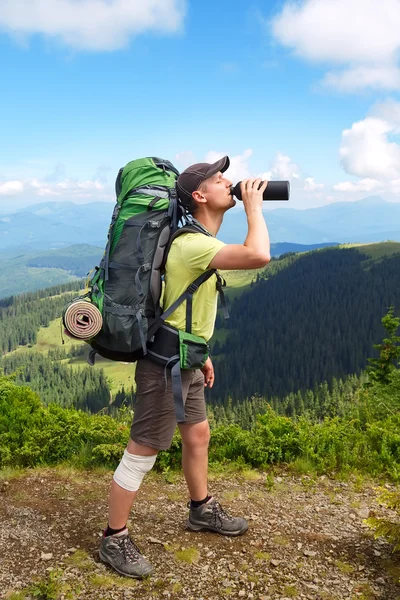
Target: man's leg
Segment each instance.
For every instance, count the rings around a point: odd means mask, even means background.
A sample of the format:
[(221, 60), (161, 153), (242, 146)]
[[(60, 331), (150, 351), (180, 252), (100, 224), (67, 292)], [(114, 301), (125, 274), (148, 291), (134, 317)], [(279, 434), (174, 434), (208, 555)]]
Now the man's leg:
[(207, 481), (208, 463), (208, 449), (210, 437), (209, 425), (206, 416), (204, 393), (204, 377), (200, 371), (196, 371), (193, 375), (186, 399), (185, 406), (185, 411), (187, 422), (179, 424), (182, 441), (182, 466), (191, 497), (188, 528), (193, 531), (200, 531), (204, 530), (213, 531), (224, 535), (235, 536), (240, 535), (247, 530), (248, 525), (245, 519), (231, 516), (225, 511), (215, 499), (208, 495)]
[(141, 578), (151, 574), (152, 570), (151, 564), (144, 557), (128, 535), (127, 522), (131, 509), (144, 475), (152, 468), (158, 451), (153, 448), (141, 445), (130, 439), (123, 457), (113, 477), (109, 500), (109, 513), (108, 526), (103, 535), (99, 553), (102, 560), (110, 565), (119, 573), (130, 577)]
[[(111, 486), (109, 501), (109, 510), (108, 525), (111, 529), (118, 530), (125, 528), (132, 506), (137, 494), (138, 490), (131, 491), (122, 487), (113, 479)], [(159, 453), (156, 449), (144, 446), (137, 443), (130, 439), (126, 449), (129, 454), (137, 456), (154, 456)]]
[(144, 475), (152, 468), (159, 450), (169, 448), (176, 425), (172, 394), (165, 389), (164, 368), (146, 359), (140, 359), (137, 364), (135, 376), (136, 386), (136, 401), (130, 439), (119, 466), (114, 474), (109, 501), (109, 520), (107, 529), (101, 543), (100, 557), (121, 574), (133, 577), (142, 577), (151, 573), (152, 569), (150, 564), (142, 555), (130, 538), (126, 526), (132, 506)]
[(179, 427), (182, 439), (182, 464), (183, 470), (192, 501), (201, 501), (207, 497), (208, 449), (210, 434), (209, 425), (207, 420), (194, 424), (180, 423)]

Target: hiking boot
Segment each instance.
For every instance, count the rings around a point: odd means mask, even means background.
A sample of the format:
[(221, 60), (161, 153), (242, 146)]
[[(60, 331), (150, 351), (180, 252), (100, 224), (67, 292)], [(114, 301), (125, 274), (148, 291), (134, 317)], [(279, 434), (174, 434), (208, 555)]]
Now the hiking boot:
[(195, 532), (204, 531), (211, 531), (219, 533), (223, 535), (232, 536), (236, 536), (241, 535), (246, 532), (248, 528), (248, 524), (245, 519), (238, 517), (233, 517), (228, 514), (215, 499), (211, 498), (208, 502), (197, 508), (192, 508), (189, 502), (190, 511), (187, 525), (188, 529)]
[(103, 537), (100, 546), (99, 555), (102, 561), (108, 564), (116, 571), (122, 575), (134, 578), (142, 578), (151, 574), (153, 569), (151, 565), (143, 556), (138, 548), (131, 539), (128, 534), (128, 530), (124, 529), (121, 533), (107, 537)]

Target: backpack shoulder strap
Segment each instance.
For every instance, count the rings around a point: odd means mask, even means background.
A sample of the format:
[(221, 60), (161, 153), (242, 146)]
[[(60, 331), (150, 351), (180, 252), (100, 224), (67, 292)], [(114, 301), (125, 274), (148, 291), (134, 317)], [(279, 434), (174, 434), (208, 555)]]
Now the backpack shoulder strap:
[(201, 233), (205, 235), (211, 236), (211, 234), (204, 229), (201, 228), (190, 222), (188, 222), (181, 227), (175, 229), (170, 238), (166, 247), (164, 255), (163, 265), (164, 267), (172, 244), (176, 238), (186, 233)]
[[(192, 301), (193, 295), (201, 285), (203, 283), (211, 277), (216, 271), (215, 269), (211, 269), (206, 271), (196, 278), (180, 296), (175, 300), (173, 304), (160, 315), (149, 330), (148, 339), (151, 339), (158, 329), (165, 321), (178, 307), (182, 303), (187, 299), (187, 308), (190, 304), (190, 309), (186, 311), (186, 330), (189, 334), (191, 331), (192, 309)], [(187, 328), (188, 324), (189, 319), (189, 328)]]

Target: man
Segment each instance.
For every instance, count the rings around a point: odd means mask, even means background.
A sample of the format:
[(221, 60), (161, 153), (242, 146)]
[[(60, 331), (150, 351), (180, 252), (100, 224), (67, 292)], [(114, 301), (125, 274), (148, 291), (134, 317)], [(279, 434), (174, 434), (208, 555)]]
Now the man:
[[(262, 195), (268, 183), (257, 179), (247, 179), (241, 183), (242, 197), (248, 224), (248, 234), (243, 244), (227, 245), (215, 238), (226, 212), (236, 204), (230, 192), (231, 182), (223, 175), (229, 166), (229, 157), (225, 157), (212, 164), (200, 163), (191, 166), (178, 177), (177, 186), (179, 197), (197, 222), (209, 235), (198, 233), (185, 233), (176, 238), (171, 246), (166, 263), (165, 278), (164, 311), (170, 306), (198, 276), (209, 269), (251, 269), (265, 266), (270, 261), (270, 245), (268, 232), (262, 211)], [(158, 451), (169, 448), (176, 425), (171, 377), (165, 386), (164, 368), (146, 357), (138, 361), (136, 371), (136, 404), (130, 439), (120, 464), (114, 474), (110, 493), (108, 526), (101, 541), (100, 557), (122, 575), (139, 578), (149, 575), (153, 569), (129, 536), (126, 526), (132, 505), (144, 476), (153, 467)], [(215, 370), (209, 357), (201, 370), (182, 370), (182, 393), (185, 404), (185, 421), (178, 424), (182, 440), (182, 465), (191, 498), (188, 525), (191, 531), (208, 530), (231, 536), (242, 535), (249, 525), (243, 518), (229, 516), (207, 490), (208, 447), (210, 434), (205, 408), (204, 386), (213, 387)], [(216, 278), (214, 274), (193, 294), (192, 332), (208, 341), (213, 333), (217, 308)], [(167, 320), (172, 327), (185, 330), (186, 306), (183, 302)]]

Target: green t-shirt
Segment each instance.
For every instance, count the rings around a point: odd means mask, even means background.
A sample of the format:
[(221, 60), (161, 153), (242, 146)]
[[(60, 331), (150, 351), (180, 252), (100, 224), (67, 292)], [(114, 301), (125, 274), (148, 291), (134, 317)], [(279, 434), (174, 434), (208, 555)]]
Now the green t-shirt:
[[(165, 311), (187, 288), (197, 277), (207, 270), (210, 263), (218, 252), (225, 244), (215, 238), (199, 233), (185, 233), (175, 239), (169, 251), (165, 269), (165, 286), (163, 302), (163, 307)], [(214, 275), (204, 282), (193, 295), (192, 333), (202, 337), (207, 341), (211, 338), (214, 329), (217, 307), (218, 293), (216, 289), (216, 276)], [(186, 300), (170, 316), (166, 322), (178, 329), (186, 330)]]

